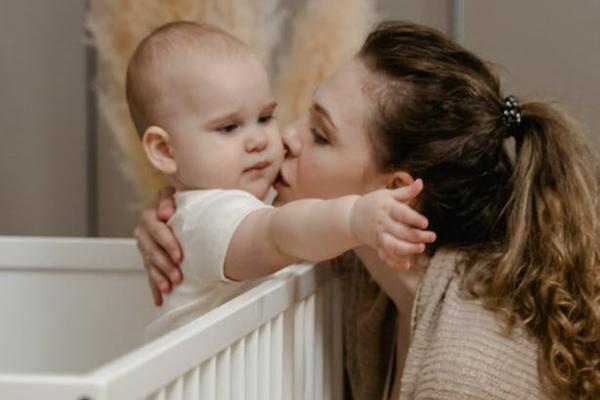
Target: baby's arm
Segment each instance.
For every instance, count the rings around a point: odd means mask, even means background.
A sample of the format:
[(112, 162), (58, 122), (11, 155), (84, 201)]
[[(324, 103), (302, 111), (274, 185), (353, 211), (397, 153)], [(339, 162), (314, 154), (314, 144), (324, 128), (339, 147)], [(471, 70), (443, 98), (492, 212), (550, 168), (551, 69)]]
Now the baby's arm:
[[(427, 220), (404, 203), (414, 198), (422, 190), (422, 181), (418, 180), (410, 186), (394, 190), (379, 190), (363, 196), (348, 196), (330, 200), (307, 199), (295, 201), (278, 208), (260, 209), (250, 214), (243, 220), (233, 236), (226, 254), (224, 269), (225, 276), (234, 280), (246, 280), (266, 276), (288, 265), (301, 260), (318, 261), (333, 258), (357, 246), (366, 245), (376, 248), (380, 257), (393, 266), (403, 265), (405, 256), (424, 252), (424, 243), (435, 241), (435, 233), (420, 230), (426, 228)], [(415, 226), (421, 229), (410, 228)]]

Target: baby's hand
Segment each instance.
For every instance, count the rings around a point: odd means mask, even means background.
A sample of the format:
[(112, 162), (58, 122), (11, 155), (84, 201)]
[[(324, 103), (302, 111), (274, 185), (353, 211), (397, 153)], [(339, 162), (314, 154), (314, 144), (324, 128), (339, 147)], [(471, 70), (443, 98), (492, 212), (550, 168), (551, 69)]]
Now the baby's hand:
[(363, 243), (377, 250), (378, 256), (390, 266), (406, 268), (410, 266), (407, 256), (424, 252), (426, 243), (432, 243), (436, 238), (435, 232), (423, 230), (429, 225), (427, 219), (410, 207), (407, 203), (418, 195), (424, 186), (422, 180), (418, 179), (408, 186), (393, 190), (384, 189), (375, 191), (362, 196), (357, 200), (352, 209), (350, 217), (351, 228), (354, 235)]

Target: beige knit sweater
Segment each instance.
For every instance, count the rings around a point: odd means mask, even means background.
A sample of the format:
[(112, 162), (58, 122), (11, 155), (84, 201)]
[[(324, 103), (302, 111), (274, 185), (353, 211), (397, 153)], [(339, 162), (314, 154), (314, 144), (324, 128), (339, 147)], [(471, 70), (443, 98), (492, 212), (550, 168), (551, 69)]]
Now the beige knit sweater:
[[(411, 332), (412, 336), (401, 383), (401, 399), (549, 399), (543, 394), (538, 373), (536, 344), (519, 328), (514, 328), (509, 337), (503, 334), (502, 327), (495, 314), (484, 309), (479, 301), (467, 298), (460, 289), (460, 275), (455, 268), (457, 253), (439, 250), (431, 261), (417, 294), (413, 308)], [(394, 356), (392, 345), (394, 318), (394, 310), (391, 302), (368, 274), (357, 257), (345, 256), (343, 282), (344, 282), (345, 366), (347, 381), (347, 397), (358, 400), (383, 398), (386, 373), (390, 358)]]

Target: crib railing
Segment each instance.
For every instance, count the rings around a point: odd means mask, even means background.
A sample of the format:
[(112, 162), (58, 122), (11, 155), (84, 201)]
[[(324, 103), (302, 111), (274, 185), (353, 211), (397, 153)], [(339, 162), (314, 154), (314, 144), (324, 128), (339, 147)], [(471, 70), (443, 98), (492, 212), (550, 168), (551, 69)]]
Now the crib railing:
[(92, 378), (104, 383), (102, 388), (106, 399), (136, 399), (146, 397), (159, 400), (217, 399), (221, 400), (236, 399), (336, 399), (341, 397), (341, 356), (340, 307), (337, 283), (329, 269), (310, 265), (298, 265), (265, 282), (189, 324), (164, 336), (133, 353), (92, 373)]
[(226, 399), (342, 399), (341, 303), (339, 282), (334, 272), (329, 267), (302, 264), (289, 267), (272, 278), (262, 282), (248, 291), (192, 322), (157, 339), (87, 374), (81, 375), (32, 375), (0, 374), (0, 397), (8, 399), (30, 399), (117, 400), (150, 399), (155, 400)]

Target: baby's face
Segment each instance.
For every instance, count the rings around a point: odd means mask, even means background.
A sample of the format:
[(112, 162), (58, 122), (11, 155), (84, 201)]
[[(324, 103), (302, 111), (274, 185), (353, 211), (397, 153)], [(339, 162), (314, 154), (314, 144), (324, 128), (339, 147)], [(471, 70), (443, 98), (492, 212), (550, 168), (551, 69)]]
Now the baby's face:
[(239, 189), (247, 191), (262, 199), (277, 176), (284, 156), (283, 147), (277, 124), (273, 116), (276, 106), (266, 71), (252, 55), (235, 54), (222, 57), (188, 54), (178, 60), (172, 60), (174, 64), (168, 80), (168, 97), (163, 103), (168, 112), (166, 128), (170, 135), (175, 160), (178, 166), (175, 177), (185, 189)]

